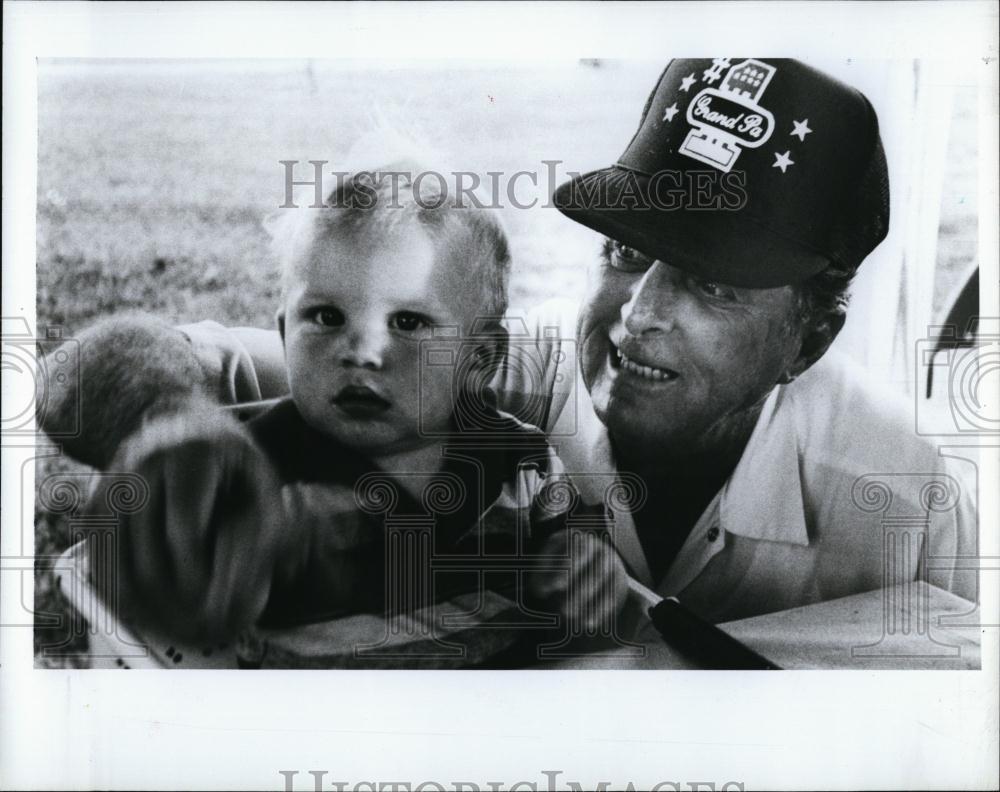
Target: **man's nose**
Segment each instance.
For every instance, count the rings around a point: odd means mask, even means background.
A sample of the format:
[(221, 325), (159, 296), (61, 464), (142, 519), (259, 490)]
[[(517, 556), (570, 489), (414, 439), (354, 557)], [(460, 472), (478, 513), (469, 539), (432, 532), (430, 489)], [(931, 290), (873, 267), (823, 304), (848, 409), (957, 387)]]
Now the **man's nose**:
[(344, 365), (372, 369), (380, 369), (384, 364), (385, 355), (389, 340), (389, 332), (383, 321), (371, 321), (357, 324), (349, 328), (345, 341), (341, 361)]
[(632, 286), (630, 298), (622, 305), (621, 312), (622, 321), (627, 331), (632, 335), (636, 336), (652, 332), (669, 332), (674, 326), (677, 291), (680, 286), (679, 279), (679, 270), (657, 259)]

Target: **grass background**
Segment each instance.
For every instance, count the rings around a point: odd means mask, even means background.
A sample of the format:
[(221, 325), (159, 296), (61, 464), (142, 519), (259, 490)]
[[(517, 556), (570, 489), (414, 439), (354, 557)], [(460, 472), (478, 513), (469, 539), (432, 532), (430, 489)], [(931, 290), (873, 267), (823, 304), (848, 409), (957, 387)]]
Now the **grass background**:
[[(594, 61), (513, 68), (507, 64), (384, 64), (374, 69), (341, 62), (161, 62), (60, 60), (40, 63), (38, 93), (37, 327), (60, 326), (68, 338), (103, 316), (135, 309), (153, 312), (175, 323), (211, 318), (230, 325), (271, 326), (278, 298), (277, 276), (260, 220), (284, 200), (284, 171), (278, 160), (329, 160), (331, 171), (378, 116), (446, 153), (449, 165), (464, 170), (541, 173), (537, 190), (521, 179), (518, 198), (543, 204), (550, 189), (543, 160), (561, 159), (558, 174), (606, 166), (619, 154), (635, 130), (643, 104), (663, 65), (659, 62), (613, 63)], [(504, 209), (515, 264), (511, 284), (511, 307), (528, 308), (550, 297), (575, 297), (583, 291), (585, 266), (598, 252), (594, 235), (541, 205), (531, 210)], [(975, 93), (957, 90), (942, 207), (941, 242), (935, 302), (937, 308), (976, 255)], [(63, 656), (39, 656), (43, 665), (77, 664), (86, 638), (71, 635), (49, 568), (51, 558), (70, 544), (69, 521), (36, 507), (36, 647), (63, 644)], [(36, 479), (81, 468), (66, 459), (41, 458)], [(42, 615), (54, 616), (55, 626), (45, 626)]]

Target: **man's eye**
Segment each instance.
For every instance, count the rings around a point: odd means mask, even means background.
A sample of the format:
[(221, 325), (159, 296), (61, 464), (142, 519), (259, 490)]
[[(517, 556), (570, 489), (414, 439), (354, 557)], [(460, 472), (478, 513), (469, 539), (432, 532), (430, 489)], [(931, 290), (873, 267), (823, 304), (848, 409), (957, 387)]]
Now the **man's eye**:
[(735, 291), (729, 286), (708, 280), (694, 279), (695, 286), (703, 293), (715, 299), (730, 301), (734, 300), (736, 297)]
[(338, 327), (343, 325), (345, 321), (345, 317), (339, 309), (332, 307), (322, 307), (312, 311), (312, 319), (318, 324), (325, 327)]
[(396, 314), (391, 318), (390, 322), (391, 328), (404, 332), (414, 332), (425, 329), (431, 325), (430, 319), (420, 314), (409, 312), (401, 312)]
[(628, 271), (639, 271), (647, 269), (652, 265), (654, 259), (632, 247), (619, 242), (612, 242), (609, 256), (611, 267)]

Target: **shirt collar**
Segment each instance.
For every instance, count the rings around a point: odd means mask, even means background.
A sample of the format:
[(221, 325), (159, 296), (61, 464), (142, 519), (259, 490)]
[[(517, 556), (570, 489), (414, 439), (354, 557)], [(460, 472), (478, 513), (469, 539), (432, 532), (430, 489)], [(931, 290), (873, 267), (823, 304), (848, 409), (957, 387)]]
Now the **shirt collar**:
[(793, 411), (788, 408), (784, 386), (778, 386), (769, 394), (739, 463), (723, 489), (719, 507), (721, 528), (725, 532), (758, 540), (786, 542), (805, 546), (809, 544), (802, 494), (798, 442)]
[[(720, 532), (759, 540), (808, 545), (809, 541), (805, 522), (797, 438), (793, 413), (788, 407), (783, 386), (778, 386), (769, 394), (739, 463), (720, 493), (705, 513), (718, 507)], [(599, 503), (615, 469), (607, 430), (594, 411), (581, 375), (577, 371), (578, 412), (566, 409), (553, 427), (552, 442), (585, 501)], [(624, 560), (640, 579), (649, 580), (649, 569), (631, 515), (624, 515), (613, 524), (615, 542)], [(678, 559), (686, 551), (682, 546)]]

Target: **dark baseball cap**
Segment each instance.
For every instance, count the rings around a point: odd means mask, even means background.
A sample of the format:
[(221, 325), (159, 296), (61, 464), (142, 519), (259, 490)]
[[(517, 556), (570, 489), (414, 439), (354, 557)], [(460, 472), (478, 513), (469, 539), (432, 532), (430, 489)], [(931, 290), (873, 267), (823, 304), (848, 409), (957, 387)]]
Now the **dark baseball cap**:
[(800, 282), (833, 264), (852, 271), (886, 237), (889, 215), (888, 175), (876, 114), (866, 97), (855, 89), (795, 60), (717, 57), (713, 59), (675, 59), (668, 64), (648, 100), (637, 132), (615, 166), (581, 175), (560, 186), (553, 195), (554, 204), (569, 217), (605, 235), (701, 277), (750, 288), (770, 288)]

